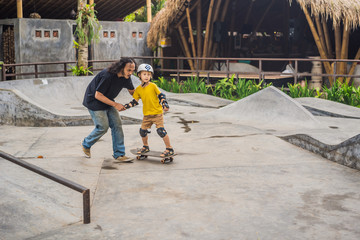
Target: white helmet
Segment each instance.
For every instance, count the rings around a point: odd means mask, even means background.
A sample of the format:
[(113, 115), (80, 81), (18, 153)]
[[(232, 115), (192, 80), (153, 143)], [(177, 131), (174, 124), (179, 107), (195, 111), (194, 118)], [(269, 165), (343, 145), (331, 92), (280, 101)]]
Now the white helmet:
[(152, 66), (148, 64), (143, 64), (145, 63), (141, 64), (140, 64), (138, 68), (137, 73), (140, 73), (142, 71), (146, 71), (150, 72), (154, 74), (154, 72)]

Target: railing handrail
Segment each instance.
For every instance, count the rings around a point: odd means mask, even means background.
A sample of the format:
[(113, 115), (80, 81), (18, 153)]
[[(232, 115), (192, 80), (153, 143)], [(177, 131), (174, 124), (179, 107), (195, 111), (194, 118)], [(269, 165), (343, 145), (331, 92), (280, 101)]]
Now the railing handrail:
[[(177, 65), (176, 69), (159, 69), (159, 71), (166, 72), (176, 72), (178, 82), (180, 79), (180, 72), (193, 72), (198, 74), (201, 73), (207, 73), (209, 79), (209, 74), (213, 72), (227, 74), (228, 77), (233, 74), (240, 74), (245, 72), (235, 71), (229, 71), (229, 63), (232, 61), (258, 61), (259, 65), (259, 72), (246, 72), (246, 74), (258, 74), (260, 80), (267, 75), (288, 75), (294, 77), (294, 83), (297, 83), (297, 79), (302, 76), (310, 76), (333, 77), (333, 78), (340, 77), (360, 77), (360, 76), (352, 74), (337, 74), (334, 68), (334, 73), (330, 74), (306, 73), (298, 71), (298, 62), (305, 62), (313, 61), (324, 62), (349, 62), (353, 63), (356, 62), (360, 63), (360, 60), (350, 59), (324, 59), (308, 57), (306, 58), (232, 58), (210, 57), (169, 57), (147, 56), (136, 56), (132, 59), (150, 59), (153, 64), (154, 59), (167, 60), (177, 60)], [(67, 64), (76, 63), (76, 61), (61, 61), (57, 62), (38, 62), (30, 63), (2, 64), (3, 70), (2, 68), (3, 82), (7, 76), (18, 76), (35, 75), (36, 79), (41, 74), (48, 74), (63, 73), (65, 77), (72, 70), (67, 69)], [(222, 61), (226, 62), (227, 67), (226, 71), (212, 70), (203, 70), (196, 68), (195, 70), (185, 69), (180, 69), (179, 64), (179, 60), (195, 60), (198, 66), (200, 61), (206, 60), (209, 61)], [(272, 72), (268, 71), (263, 71), (262, 66), (265, 61), (273, 61), (294, 62), (295, 66), (293, 73)], [(18, 66), (35, 66), (35, 72), (15, 73), (6, 73), (6, 67), (15, 67)], [(64, 65), (64, 70), (58, 71), (38, 72), (38, 65), (54, 65), (59, 64)], [(96, 63), (113, 62), (118, 61), (118, 59), (114, 59), (112, 60), (89, 60), (88, 63)], [(90, 69), (93, 71), (98, 71), (103, 69)]]
[(1, 157), (9, 161), (25, 168), (38, 174), (56, 182), (61, 184), (78, 192), (82, 193), (83, 197), (83, 223), (86, 224), (90, 223), (90, 191), (89, 189), (70, 180), (64, 178), (34, 165), (32, 164), (17, 158), (0, 150), (0, 157)]

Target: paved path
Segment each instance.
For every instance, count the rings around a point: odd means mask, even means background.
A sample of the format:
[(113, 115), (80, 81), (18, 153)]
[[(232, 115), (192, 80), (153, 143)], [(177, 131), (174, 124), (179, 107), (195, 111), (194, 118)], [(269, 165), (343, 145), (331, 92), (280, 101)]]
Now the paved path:
[[(0, 158), (0, 239), (350, 239), (360, 239), (360, 175), (358, 170), (341, 165), (282, 140), (279, 136), (303, 133), (329, 144), (337, 144), (360, 133), (359, 119), (313, 116), (323, 127), (282, 129), (283, 122), (270, 128), (266, 126), (218, 121), (206, 121), (200, 117), (222, 109), (213, 108), (225, 105), (225, 101), (214, 98), (202, 100), (201, 95), (171, 95), (171, 111), (165, 115), (166, 127), (174, 147), (178, 153), (173, 164), (163, 165), (157, 158), (129, 163), (115, 163), (111, 156), (111, 138), (109, 132), (93, 147), (91, 160), (84, 158), (80, 146), (81, 140), (92, 130), (92, 126), (60, 127), (30, 127), (0, 126), (0, 149), (19, 158), (83, 185), (91, 189), (91, 224), (82, 224), (82, 199), (80, 194), (28, 171)], [(142, 146), (138, 134), (139, 124), (123, 125), (125, 133), (127, 153), (132, 148)], [(150, 137), (150, 147), (154, 150), (161, 150), (165, 147), (153, 127)], [(136, 117), (141, 116), (141, 108), (135, 108), (126, 113)], [(353, 115), (358, 113), (354, 108)]]

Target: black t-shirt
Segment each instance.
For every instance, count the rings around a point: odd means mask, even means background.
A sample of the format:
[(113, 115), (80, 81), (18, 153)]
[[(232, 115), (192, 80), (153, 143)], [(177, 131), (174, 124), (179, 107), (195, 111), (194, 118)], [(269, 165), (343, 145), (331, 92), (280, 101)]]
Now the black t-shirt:
[(122, 89), (126, 88), (133, 91), (134, 87), (132, 83), (131, 78), (127, 79), (123, 77), (118, 77), (117, 74), (110, 73), (107, 69), (104, 69), (94, 77), (94, 78), (89, 84), (86, 90), (83, 102), (83, 105), (89, 109), (94, 111), (101, 110), (105, 110), (112, 107), (100, 101), (95, 98), (95, 92), (97, 91), (101, 93), (108, 98), (113, 101), (117, 96)]

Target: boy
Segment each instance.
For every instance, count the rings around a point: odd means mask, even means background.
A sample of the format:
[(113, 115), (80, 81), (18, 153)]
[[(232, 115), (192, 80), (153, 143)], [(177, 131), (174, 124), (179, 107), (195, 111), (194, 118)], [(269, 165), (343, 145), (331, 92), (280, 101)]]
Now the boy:
[(143, 112), (144, 116), (140, 130), (140, 135), (142, 138), (143, 146), (137, 153), (139, 154), (149, 152), (150, 150), (148, 142), (148, 129), (151, 128), (152, 124), (156, 125), (158, 135), (162, 138), (166, 146), (166, 150), (159, 156), (163, 157), (167, 157), (173, 155), (174, 151), (170, 143), (170, 140), (164, 127), (163, 111), (169, 111), (169, 106), (163, 93), (162, 94), (156, 85), (150, 81), (154, 72), (152, 66), (148, 64), (141, 64), (138, 68), (137, 73), (141, 81), (141, 85), (136, 88), (133, 97), (134, 99), (129, 103), (124, 105), (126, 109), (137, 105), (140, 98), (143, 104)]

